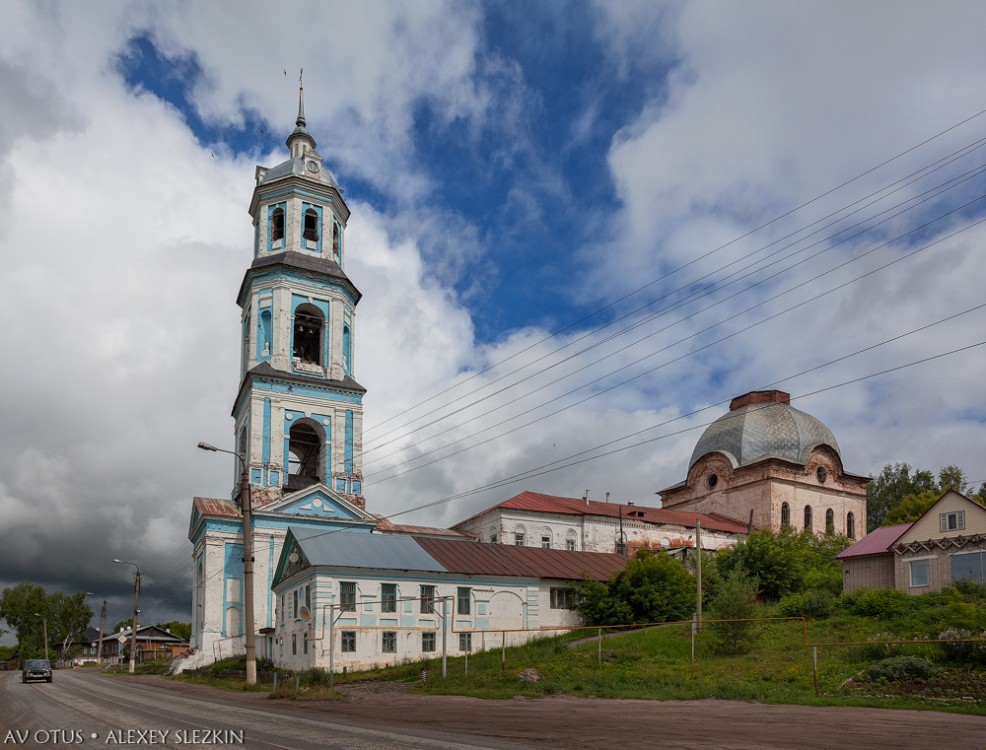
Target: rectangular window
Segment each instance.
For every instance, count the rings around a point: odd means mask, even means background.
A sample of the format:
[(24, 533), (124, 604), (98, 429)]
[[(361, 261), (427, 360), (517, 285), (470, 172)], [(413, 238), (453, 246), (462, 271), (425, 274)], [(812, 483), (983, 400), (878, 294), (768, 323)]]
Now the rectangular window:
[(542, 535), (541, 540), (541, 547), (545, 549), (551, 549), (551, 537), (547, 535)]
[(283, 625), (285, 622), (285, 596), (283, 593), (280, 598), (280, 623)]
[(949, 531), (965, 529), (964, 516), (964, 511), (954, 511), (940, 514), (940, 531), (944, 532)]
[(471, 652), (471, 637), (472, 633), (470, 631), (465, 633), (459, 633), (459, 652)]
[(382, 653), (396, 653), (397, 647), (397, 633), (394, 631), (384, 631), (382, 634)]
[(984, 554), (979, 551), (970, 553), (958, 554), (951, 556), (952, 576), (952, 581), (958, 581), (964, 579), (970, 579), (981, 585), (984, 585)]
[(457, 613), (460, 615), (469, 615), (471, 612), (471, 588), (467, 587), (458, 587), (457, 592)]
[(299, 613), (299, 601), (298, 590), (293, 590), (293, 619), (297, 620)]
[(433, 631), (427, 631), (422, 633), (422, 652), (432, 652), (436, 651), (436, 633)]
[(354, 653), (356, 650), (356, 631), (349, 630), (341, 631), (341, 651), (345, 653)]
[(306, 584), (305, 589), (305, 606), (310, 612), (311, 608), (311, 597), (310, 586)]
[(435, 612), (435, 604), (434, 600), (436, 593), (436, 587), (433, 585), (420, 585), (420, 613), (430, 614)]
[(525, 546), (525, 534), (517, 531), (514, 535), (514, 540), (515, 546)]
[(356, 582), (340, 582), (340, 611), (356, 611)]
[(572, 538), (566, 539), (566, 549), (570, 551), (576, 551), (576, 540)]
[(397, 611), (397, 584), (386, 583), (381, 585), (381, 612), (388, 613), (393, 613)]
[(292, 655), (297, 655), (297, 636), (296, 634), (292, 634)]
[(915, 587), (930, 586), (930, 559), (923, 560), (917, 560), (909, 562), (910, 576), (910, 586)]
[(306, 631), (303, 635), (303, 653), (307, 655), (308, 651), (308, 634)]
[(562, 609), (571, 610), (576, 609), (576, 593), (574, 589), (568, 588), (550, 588), (550, 609)]

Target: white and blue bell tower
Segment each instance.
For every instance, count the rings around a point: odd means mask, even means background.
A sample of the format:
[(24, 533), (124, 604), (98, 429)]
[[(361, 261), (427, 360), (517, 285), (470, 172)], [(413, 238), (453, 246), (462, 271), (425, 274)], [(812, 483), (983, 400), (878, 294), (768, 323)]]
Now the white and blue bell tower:
[(237, 300), (242, 312), (242, 367), (240, 387), (233, 406), (237, 452), (246, 455), (254, 508), (276, 502), (285, 495), (319, 483), (362, 509), (365, 504), (362, 491), (362, 398), (365, 391), (354, 378), (355, 313), (361, 294), (345, 273), (345, 232), (350, 213), (342, 193), (316, 151), (316, 141), (307, 130), (302, 87), (296, 127), (287, 140), (289, 159), (273, 168), (257, 167), (255, 187), (249, 210), (254, 224), (254, 260), (245, 274)]
[(234, 481), (230, 499), (194, 497), (187, 535), (193, 546), (192, 650), (180, 669), (200, 666), (245, 650), (245, 628), (254, 628), (258, 658), (274, 656), (276, 611), (284, 604), (274, 600), (271, 588), (275, 567), (289, 525), (327, 533), (342, 530), (371, 533), (380, 520), (366, 512), (362, 488), (362, 399), (365, 391), (354, 378), (356, 310), (361, 294), (345, 273), (345, 230), (350, 214), (341, 191), (323, 164), (305, 121), (303, 92), (300, 88), (297, 125), (286, 141), (290, 158), (273, 168), (258, 167), (249, 211), (254, 229), (253, 257), (236, 297), (241, 311), (241, 379), (233, 406), (235, 453), (244, 458), (251, 498), (254, 623), (245, 622), (245, 551), (240, 466), (232, 462)]

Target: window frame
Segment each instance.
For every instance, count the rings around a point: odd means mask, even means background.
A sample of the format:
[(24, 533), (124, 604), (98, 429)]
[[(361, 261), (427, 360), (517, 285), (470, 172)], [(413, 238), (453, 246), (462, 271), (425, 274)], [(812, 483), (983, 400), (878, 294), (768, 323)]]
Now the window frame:
[(339, 602), (339, 612), (355, 612), (357, 607), (357, 590), (355, 581), (340, 581)]
[(472, 632), (461, 632), (459, 635), (459, 651), (463, 653), (472, 653)]
[[(962, 531), (966, 529), (965, 520), (965, 514), (964, 510), (956, 510), (952, 511), (946, 511), (939, 514), (939, 518), (940, 532), (944, 533), (951, 531)], [(950, 524), (950, 519), (954, 519), (955, 525)]]
[[(908, 585), (912, 588), (922, 588), (931, 586), (931, 575), (930, 564), (933, 557), (922, 557), (908, 560)], [(915, 571), (921, 569), (922, 566), (924, 571), (925, 582), (915, 582)]]
[(556, 610), (575, 610), (577, 607), (577, 593), (575, 589), (570, 587), (549, 587), (549, 608)]
[(435, 599), (437, 595), (437, 587), (432, 584), (419, 584), (419, 610), (421, 614), (436, 614), (435, 603)]
[(461, 615), (471, 615), (471, 597), (472, 587), (457, 587), (456, 598), (456, 614)]
[(381, 632), (381, 653), (393, 654), (397, 654), (397, 631), (388, 631)]
[(342, 630), (340, 633), (340, 649), (342, 653), (356, 653), (356, 630)]
[(437, 649), (437, 635), (435, 631), (423, 631), (422, 636), (421, 649), (422, 653), (434, 653)]
[(381, 583), (381, 604), (380, 609), (381, 613), (397, 613), (397, 584), (393, 583)]

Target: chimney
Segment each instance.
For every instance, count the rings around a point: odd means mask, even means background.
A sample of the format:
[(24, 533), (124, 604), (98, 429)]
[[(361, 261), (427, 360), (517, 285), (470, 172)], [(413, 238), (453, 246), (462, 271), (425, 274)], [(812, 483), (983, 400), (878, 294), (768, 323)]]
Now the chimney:
[(584, 493), (583, 500), (585, 501), (587, 506), (589, 505), (589, 491), (587, 488)]
[(732, 399), (730, 406), (730, 411), (752, 404), (767, 404), (771, 403), (790, 404), (790, 394), (779, 390), (768, 390), (766, 391), (752, 391)]

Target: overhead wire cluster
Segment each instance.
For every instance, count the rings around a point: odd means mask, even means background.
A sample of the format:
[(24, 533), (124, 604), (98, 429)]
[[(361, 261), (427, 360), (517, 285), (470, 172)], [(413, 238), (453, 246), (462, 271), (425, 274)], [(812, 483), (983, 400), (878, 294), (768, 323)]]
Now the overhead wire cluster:
[[(982, 153), (986, 138), (976, 138), (823, 214), (745, 252), (739, 246), (765, 231), (781, 229), (782, 223), (901, 162), (983, 117), (984, 109), (717, 247), (700, 254), (531, 343), (363, 430), (365, 486), (376, 486), (497, 441), (613, 391), (626, 388), (663, 369), (687, 364), (714, 348), (928, 252), (939, 249), (986, 221), (986, 157)], [(391, 519), (444, 505), (704, 428), (713, 420), (695, 422), (703, 414), (728, 404), (727, 398), (581, 449), (566, 456), (388, 515)], [(776, 387), (982, 311), (986, 304), (957, 308), (946, 314), (766, 383), (761, 388)], [(793, 401), (979, 349), (986, 343), (976, 340), (916, 357), (791, 396)], [(188, 543), (183, 543), (161, 563), (159, 577), (168, 579), (187, 567)], [(621, 356), (628, 357), (600, 374), (592, 368)], [(729, 250), (739, 253), (710, 268), (709, 262)], [(669, 286), (669, 282), (695, 266), (697, 274)], [(583, 381), (562, 387), (562, 383), (584, 372)], [(487, 418), (495, 420), (467, 431), (468, 426)], [(671, 350), (691, 342), (693, 348), (676, 353)], [(719, 307), (723, 314), (702, 322)], [(674, 339), (669, 335), (676, 327), (684, 330)]]

